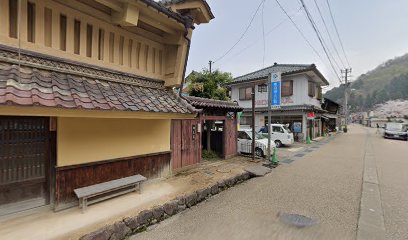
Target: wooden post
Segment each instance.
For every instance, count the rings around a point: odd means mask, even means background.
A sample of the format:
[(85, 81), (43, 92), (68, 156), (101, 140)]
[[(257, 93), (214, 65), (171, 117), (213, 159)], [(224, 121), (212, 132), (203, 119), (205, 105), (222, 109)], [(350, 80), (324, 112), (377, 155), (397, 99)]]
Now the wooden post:
[(208, 120), (206, 120), (207, 137), (207, 150), (210, 151), (211, 149), (211, 122)]

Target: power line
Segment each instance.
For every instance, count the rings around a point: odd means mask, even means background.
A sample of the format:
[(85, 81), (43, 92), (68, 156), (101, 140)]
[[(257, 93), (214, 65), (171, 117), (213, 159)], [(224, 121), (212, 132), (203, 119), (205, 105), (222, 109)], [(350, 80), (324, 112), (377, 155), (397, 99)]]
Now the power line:
[[(337, 74), (336, 68), (334, 67), (333, 62), (330, 56), (331, 56), (330, 52), (329, 52), (317, 26), (312, 17), (310, 13), (307, 8), (306, 3), (305, 5), (304, 0), (299, 0), (302, 5), (308, 19), (311, 24), (313, 29), (316, 34), (326, 56), (334, 72), (340, 83), (341, 83), (341, 79), (340, 78)], [(333, 59), (338, 68), (339, 70), (340, 68), (335, 60)]]
[(319, 58), (323, 61), (322, 58), (318, 52), (313, 46), (300, 29), (291, 17), (283, 7), (280, 3), (279, 0), (275, 0), (279, 6), (280, 8), (290, 20), (300, 34), (307, 43), (309, 46)]
[[(288, 18), (285, 18), (273, 27), (265, 34), (265, 38), (266, 38), (273, 32), (287, 21), (288, 21)], [(257, 40), (247, 46), (239, 51), (239, 52), (232, 56), (231, 58), (236, 57), (242, 54), (243, 52), (257, 44), (260, 40), (261, 39), (257, 39)], [(291, 14), (291, 18), (292, 17), (301, 11), (303, 7), (301, 6), (295, 13)], [(223, 63), (218, 65), (219, 67), (223, 65)]]
[(344, 69), (345, 67), (345, 65), (342, 59), (332, 38), (329, 30), (325, 20), (319, 6), (318, 5), (316, 0), (314, 0), (315, 5), (319, 13), (321, 19), (323, 23), (328, 36), (333, 48), (337, 55), (338, 59), (339, 59), (341, 64)]
[(347, 62), (349, 68), (350, 68), (350, 64), (348, 58), (344, 49), (344, 47), (341, 39), (339, 33), (337, 26), (335, 22), (333, 14), (331, 8), (330, 4), (328, 0), (326, 0), (332, 21), (335, 28), (336, 33), (338, 38), (344, 55)]
[(243, 33), (235, 44), (221, 56), (214, 61), (214, 64), (222, 59), (234, 49), (236, 45), (240, 42), (248, 31), (261, 7), (266, 0), (261, 0), (261, 1), (251, 19), (248, 25)]
[(264, 9), (265, 1), (262, 5), (262, 29), (263, 45), (263, 67), (265, 67), (265, 55), (266, 49), (265, 34), (264, 16)]

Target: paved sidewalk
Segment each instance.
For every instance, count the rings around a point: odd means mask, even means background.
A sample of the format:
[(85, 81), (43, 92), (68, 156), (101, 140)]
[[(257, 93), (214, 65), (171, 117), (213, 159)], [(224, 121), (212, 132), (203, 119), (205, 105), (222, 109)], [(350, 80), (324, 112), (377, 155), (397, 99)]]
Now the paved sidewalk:
[(250, 162), (245, 158), (237, 157), (232, 159), (219, 161), (205, 162), (188, 170), (182, 171), (169, 179), (155, 180), (145, 185), (142, 194), (135, 193), (131, 193), (96, 204), (90, 206), (83, 215), (78, 207), (55, 213), (49, 209), (40, 209), (32, 211), (21, 216), (15, 215), (0, 218), (0, 239), (36, 240), (57, 239), (76, 239), (90, 232), (92, 232), (106, 225), (112, 224), (126, 217), (133, 217), (143, 210), (148, 209), (154, 206), (163, 204), (177, 197), (209, 186), (220, 181), (242, 173), (247, 166), (258, 165), (261, 163), (254, 163)]
[[(225, 191), (192, 209), (167, 220), (157, 225), (149, 231), (133, 236), (131, 240), (156, 239), (189, 239), (299, 239), (355, 239), (361, 193), (365, 141), (367, 137), (366, 132), (363, 128), (351, 126), (347, 134), (340, 134), (328, 143), (320, 146), (289, 164), (283, 164), (268, 175), (262, 178), (250, 180), (229, 190)], [(280, 223), (278, 213), (295, 213), (310, 217), (317, 221), (317, 225), (306, 228), (297, 228)]]
[(375, 156), (378, 170), (378, 177), (383, 210), (386, 233), (386, 239), (399, 240), (404, 240), (408, 239), (408, 141), (385, 139), (380, 135), (375, 135), (375, 129), (370, 129), (372, 134), (373, 154)]

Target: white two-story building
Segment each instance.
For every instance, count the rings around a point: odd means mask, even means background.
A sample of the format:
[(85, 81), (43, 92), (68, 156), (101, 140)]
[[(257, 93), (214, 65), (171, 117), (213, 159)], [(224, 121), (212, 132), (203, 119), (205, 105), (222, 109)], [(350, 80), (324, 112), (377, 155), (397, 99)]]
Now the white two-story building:
[[(274, 65), (242, 76), (236, 78), (229, 86), (231, 90), (231, 96), (232, 100), (237, 101), (244, 109), (240, 122), (241, 127), (250, 127), (252, 122), (252, 93), (252, 86), (255, 86), (255, 127), (256, 131), (267, 124), (268, 114), (268, 87), (267, 82), (269, 74), (279, 72), (282, 74), (281, 90), (281, 108), (271, 110), (271, 123), (278, 123), (289, 124), (290, 129), (295, 133), (295, 139), (302, 140), (306, 140), (308, 135), (312, 139), (322, 135), (322, 123), (321, 119), (322, 115), (325, 111), (321, 108), (322, 96), (322, 86), (326, 86), (330, 84), (314, 64), (279, 64), (275, 63)], [(311, 119), (312, 115), (315, 118)]]

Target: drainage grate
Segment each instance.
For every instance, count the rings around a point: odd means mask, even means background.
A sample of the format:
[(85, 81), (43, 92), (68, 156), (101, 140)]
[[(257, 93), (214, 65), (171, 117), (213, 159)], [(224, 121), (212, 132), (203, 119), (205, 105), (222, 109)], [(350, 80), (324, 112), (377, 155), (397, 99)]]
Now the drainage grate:
[(302, 157), (306, 154), (295, 154), (297, 155), (293, 155), (296, 157)]
[(301, 228), (304, 227), (309, 227), (314, 225), (317, 224), (317, 221), (313, 219), (312, 218), (297, 214), (279, 213), (279, 217), (280, 221), (288, 225), (289, 225)]

